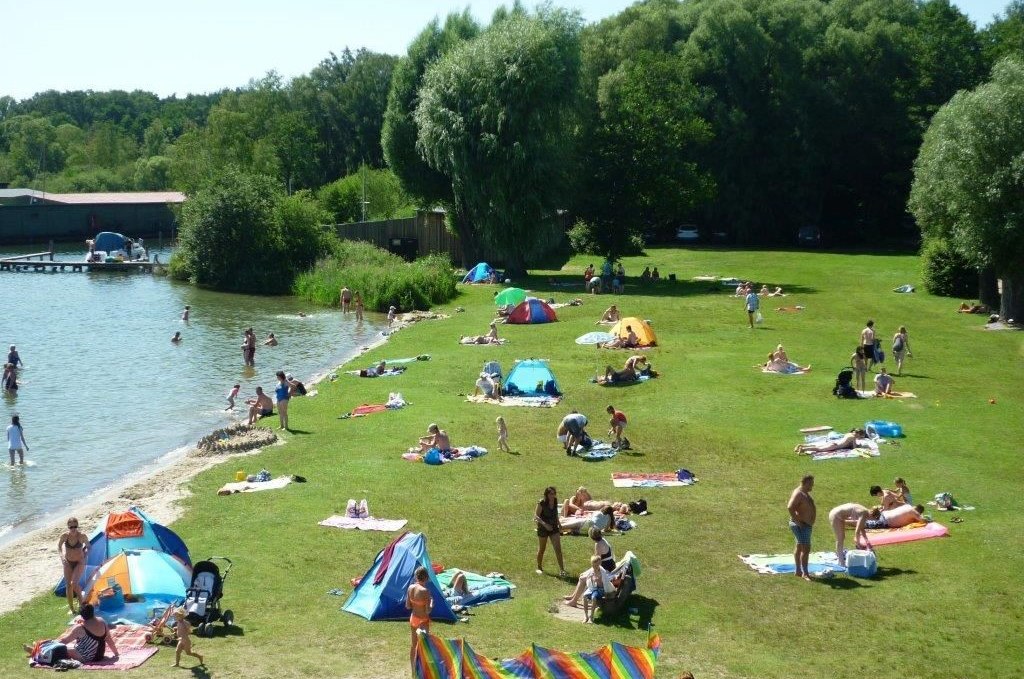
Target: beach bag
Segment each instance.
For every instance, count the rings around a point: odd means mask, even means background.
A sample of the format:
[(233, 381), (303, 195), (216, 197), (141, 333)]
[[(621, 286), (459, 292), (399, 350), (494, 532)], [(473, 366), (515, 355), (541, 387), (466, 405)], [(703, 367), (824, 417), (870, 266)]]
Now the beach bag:
[(580, 440), (580, 444), (583, 448), (588, 449), (592, 447), (594, 442), (590, 435), (584, 432)]
[(645, 499), (640, 499), (638, 500), (629, 502), (628, 505), (632, 514), (641, 514), (648, 511), (648, 507), (647, 503)]
[(895, 353), (903, 351), (904, 345), (903, 339), (901, 335), (897, 335), (894, 340), (892, 346), (892, 351)]
[(884, 352), (881, 347), (881, 341), (876, 339), (873, 349), (873, 358), (876, 363), (884, 363), (885, 357)]
[(951, 494), (947, 492), (943, 492), (935, 495), (934, 502), (938, 508), (947, 510), (957, 505), (956, 502)]
[(424, 456), (423, 460), (426, 464), (435, 465), (441, 465), (444, 461), (440, 450), (436, 448), (430, 448)]
[(695, 477), (693, 473), (686, 469), (680, 469), (676, 471), (677, 480), (683, 482), (687, 481), (691, 481), (695, 479)]
[(46, 640), (37, 643), (32, 654), (32, 661), (34, 664), (52, 666), (68, 658), (68, 650), (66, 645), (55, 640)]

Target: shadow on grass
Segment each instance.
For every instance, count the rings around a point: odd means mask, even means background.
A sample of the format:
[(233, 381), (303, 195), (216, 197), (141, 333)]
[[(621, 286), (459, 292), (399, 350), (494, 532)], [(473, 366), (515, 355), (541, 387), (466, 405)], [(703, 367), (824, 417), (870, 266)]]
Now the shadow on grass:
[(833, 577), (829, 578), (813, 578), (812, 581), (823, 585), (826, 585), (833, 589), (840, 590), (849, 590), (856, 589), (867, 586), (860, 581), (850, 577)]
[[(653, 620), (655, 610), (660, 603), (656, 600), (633, 593), (628, 599), (625, 606), (615, 614), (607, 616), (602, 615), (595, 623), (615, 626), (629, 629), (636, 629), (643, 630), (647, 629)], [(636, 616), (636, 622), (633, 621)]]
[(290, 428), (287, 433), (298, 435), (310, 435), (314, 432), (312, 432), (305, 430)]
[[(235, 624), (229, 625), (224, 625), (216, 623), (212, 623), (212, 628), (213, 632), (211, 638), (244, 637), (245, 633), (243, 628)], [(196, 634), (199, 639), (205, 638)]]
[(191, 668), (190, 669), (192, 676), (201, 679), (208, 679), (212, 676), (208, 670), (205, 665), (198, 665)]
[(880, 581), (891, 577), (895, 577), (905, 575), (916, 575), (918, 571), (911, 569), (903, 569), (895, 567), (878, 567), (875, 576), (871, 578), (871, 580)]
[[(663, 280), (641, 284), (636, 277), (627, 277), (625, 293), (619, 294), (605, 293), (594, 295), (584, 289), (582, 277), (577, 274), (556, 274), (551, 276), (529, 276), (524, 280), (516, 281), (515, 285), (531, 291), (537, 296), (545, 299), (552, 297), (578, 296), (585, 300), (592, 299), (596, 300), (608, 299), (610, 304), (619, 297), (639, 294), (658, 297), (684, 297), (711, 294), (733, 297), (739, 306), (744, 299), (734, 296), (735, 289), (716, 282), (684, 280)], [(773, 285), (781, 286), (787, 294), (805, 294), (817, 292), (816, 288), (794, 284), (773, 282)], [(766, 306), (772, 300), (779, 300), (779, 305), (785, 305), (784, 298), (767, 298), (764, 302)]]

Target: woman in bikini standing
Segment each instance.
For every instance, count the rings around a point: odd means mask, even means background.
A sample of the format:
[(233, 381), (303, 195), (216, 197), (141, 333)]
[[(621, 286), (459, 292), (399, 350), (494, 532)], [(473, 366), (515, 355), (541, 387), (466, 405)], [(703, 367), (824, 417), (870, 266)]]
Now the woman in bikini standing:
[(69, 609), (73, 614), (75, 611), (74, 602), (77, 598), (80, 604), (82, 592), (80, 585), (80, 580), (84, 570), (89, 550), (89, 543), (84, 534), (79, 531), (79, 523), (77, 518), (71, 517), (67, 523), (68, 531), (61, 535), (58, 542), (58, 551), (63, 567), (66, 593)]
[(426, 586), (429, 579), (427, 569), (420, 565), (414, 572), (415, 582), (408, 587), (405, 605), (411, 612), (409, 621), (411, 634), (410, 664), (415, 672), (415, 659), (418, 640), (417, 634), (421, 630), (425, 633), (429, 633), (430, 621), (430, 613), (433, 601), (430, 592)]

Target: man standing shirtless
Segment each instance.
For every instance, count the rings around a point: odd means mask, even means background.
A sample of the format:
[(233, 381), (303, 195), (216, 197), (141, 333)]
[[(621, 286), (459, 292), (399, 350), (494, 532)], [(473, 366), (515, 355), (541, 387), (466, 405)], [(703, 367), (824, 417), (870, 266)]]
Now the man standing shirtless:
[(816, 517), (816, 507), (813, 499), (810, 494), (813, 488), (814, 482), (814, 475), (805, 475), (802, 479), (800, 485), (792, 493), (787, 507), (790, 515), (789, 526), (796, 539), (796, 544), (794, 552), (795, 570), (795, 575), (809, 581), (810, 577), (808, 566), (812, 530)]
[(340, 291), (340, 301), (342, 312), (345, 314), (349, 313), (351, 301), (352, 301), (352, 294), (350, 290), (347, 286), (343, 286)]
[(415, 675), (415, 662), (418, 639), (417, 635), (419, 631), (429, 632), (430, 620), (430, 613), (432, 606), (432, 598), (426, 585), (429, 576), (425, 567), (420, 566), (415, 569), (415, 582), (408, 587), (405, 605), (411, 610), (409, 622), (411, 632), (410, 665)]

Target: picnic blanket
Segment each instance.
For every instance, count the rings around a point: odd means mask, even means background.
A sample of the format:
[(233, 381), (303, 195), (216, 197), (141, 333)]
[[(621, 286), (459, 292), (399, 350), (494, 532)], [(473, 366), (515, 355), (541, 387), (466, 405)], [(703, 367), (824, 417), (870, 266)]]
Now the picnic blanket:
[(464, 337), (459, 340), (459, 344), (470, 346), (474, 345), (487, 346), (504, 345), (509, 341), (508, 338), (500, 338), (481, 343), (482, 342), (477, 342), (475, 337)]
[(391, 393), (388, 402), (383, 404), (363, 404), (355, 408), (349, 413), (341, 415), (338, 419), (346, 419), (356, 417), (362, 417), (371, 414), (385, 411), (386, 410), (397, 410), (409, 405), (405, 400), (400, 393)]
[[(493, 575), (482, 575), (453, 568), (437, 573), (437, 579), (443, 590), (448, 603), (453, 606), (471, 607), (511, 598), (515, 585), (497, 574)], [(451, 583), (455, 575), (460, 572), (465, 575), (468, 594), (464, 596), (456, 595), (451, 589)]]
[[(132, 669), (141, 665), (159, 650), (156, 646), (148, 645), (148, 635), (152, 635), (153, 629), (150, 625), (133, 625), (113, 625), (109, 627), (109, 633), (113, 638), (120, 654), (116, 661), (109, 653), (109, 648), (102, 661), (91, 663), (84, 663), (77, 669), (86, 670), (125, 670)], [(30, 661), (30, 666), (45, 669), (55, 669), (46, 665), (35, 665)]]
[(770, 369), (766, 366), (761, 366), (761, 372), (765, 373), (785, 375), (802, 375), (808, 372), (795, 363), (789, 362), (783, 370), (774, 370)]
[(249, 481), (227, 483), (218, 490), (218, 495), (228, 495), (243, 492), (254, 492), (267, 490), (280, 489), (291, 483), (292, 479), (290, 476), (282, 476), (271, 480), (263, 482), (247, 482)]
[(947, 536), (949, 532), (948, 528), (936, 522), (918, 522), (899, 528), (877, 529), (870, 529), (866, 531), (869, 540), (872, 546), (881, 546)]
[(355, 518), (338, 515), (333, 515), (324, 520), (320, 521), (318, 525), (343, 529), (354, 529), (358, 530), (392, 532), (400, 530), (407, 524), (407, 520), (403, 519), (379, 519), (371, 517), (367, 518)]
[(369, 378), (394, 376), (403, 374), (406, 369), (404, 368), (389, 368), (379, 374), (374, 371), (372, 375), (367, 369), (359, 370), (352, 370), (346, 371), (346, 374)]
[(612, 387), (618, 387), (631, 385), (648, 381), (654, 377), (653, 375), (638, 374), (635, 380), (622, 380), (613, 382), (607, 381), (602, 377), (598, 378), (591, 378), (591, 382), (595, 383), (601, 386)]
[(610, 444), (599, 440), (595, 440), (589, 449), (583, 449), (579, 445), (573, 455), (587, 461), (598, 461), (610, 459), (616, 456), (619, 451)]
[(696, 477), (683, 481), (679, 480), (676, 472), (654, 473), (622, 472), (613, 472), (611, 476), (614, 487), (621, 488), (677, 487), (692, 485), (698, 481)]
[(488, 403), (494, 405), (510, 407), (543, 407), (548, 408), (553, 407), (560, 402), (561, 397), (547, 395), (541, 396), (503, 396), (501, 400), (486, 397), (482, 395), (468, 395), (466, 399), (468, 402), (479, 403)]
[(909, 392), (896, 392), (896, 391), (880, 396), (874, 390), (862, 391), (858, 390), (857, 393), (860, 398), (877, 398), (875, 397), (890, 399), (913, 398), (917, 398), (916, 394)]
[[(589, 332), (575, 339), (575, 343), (581, 345), (595, 345), (613, 341), (616, 336), (608, 332)], [(614, 325), (614, 323), (610, 323), (610, 325)]]
[[(860, 458), (876, 457), (880, 456), (879, 443), (884, 442), (882, 438), (867, 438), (865, 439), (856, 439), (856, 448), (814, 453), (804, 453), (816, 461), (825, 460)], [(805, 438), (806, 443), (818, 443), (841, 439), (845, 435), (837, 432), (829, 432), (825, 435), (817, 434), (808, 434)]]
[[(453, 447), (450, 451), (440, 452), (440, 462), (435, 464), (442, 464), (455, 461), (471, 461), (488, 453), (487, 449), (479, 446), (472, 445), (465, 448), (457, 448)], [(420, 452), (418, 448), (414, 447), (409, 449), (406, 453), (402, 454), (402, 458), (408, 461), (420, 462), (425, 461), (431, 464), (429, 461), (424, 459), (431, 451), (424, 453)]]
[[(757, 554), (739, 555), (739, 559), (755, 571), (762, 574), (795, 574), (794, 558), (792, 553), (786, 554)], [(809, 554), (808, 567), (809, 572), (813, 574), (838, 573), (846, 573), (846, 568), (840, 564), (835, 552), (813, 552)]]

